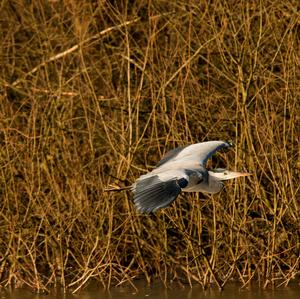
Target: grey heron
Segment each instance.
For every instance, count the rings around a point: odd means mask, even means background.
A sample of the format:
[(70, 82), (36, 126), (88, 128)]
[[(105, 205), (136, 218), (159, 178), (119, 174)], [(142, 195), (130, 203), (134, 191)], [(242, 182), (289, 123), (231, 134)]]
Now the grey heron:
[(199, 192), (216, 193), (222, 190), (224, 185), (224, 181), (235, 178), (249, 175), (249, 173), (232, 171), (220, 168), (216, 169), (207, 169), (206, 166), (207, 161), (213, 154), (222, 149), (232, 147), (233, 143), (222, 141), (207, 141), (173, 149), (167, 153), (157, 165), (155, 169), (148, 173), (139, 177), (131, 187), (133, 194), (134, 203), (137, 209), (143, 213), (149, 213), (168, 206), (177, 198), (181, 191), (186, 192)]

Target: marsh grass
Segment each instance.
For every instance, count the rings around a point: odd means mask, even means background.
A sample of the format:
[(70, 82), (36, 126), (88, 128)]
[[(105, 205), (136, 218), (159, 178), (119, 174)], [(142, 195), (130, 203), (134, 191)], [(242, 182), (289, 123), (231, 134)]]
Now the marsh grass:
[[(148, 282), (157, 277), (167, 285), (172, 281), (185, 284), (200, 283), (204, 288), (215, 282), (220, 288), (232, 279), (240, 281), (243, 287), (257, 280), (264, 287), (286, 285), (299, 274), (300, 247), (299, 242), (300, 105), (299, 72), (300, 55), (299, 40), (300, 21), (298, 1), (154, 1), (109, 1), (87, 2), (34, 1), (30, 4), (17, 0), (4, 3), (1, 8), (1, 49), (0, 190), (1, 196), (0, 219), (0, 280), (2, 285), (27, 286), (39, 290), (47, 290), (56, 285), (76, 291), (95, 279), (105, 287), (133, 283), (138, 278), (145, 278)], [(252, 176), (227, 184), (226, 190), (215, 196), (199, 194), (184, 194), (169, 208), (152, 215), (140, 215), (134, 209), (130, 192), (105, 192), (105, 188), (129, 186), (140, 175), (151, 169), (167, 150), (176, 146), (215, 139), (233, 140), (236, 144), (236, 150), (213, 157), (213, 164), (252, 172)]]

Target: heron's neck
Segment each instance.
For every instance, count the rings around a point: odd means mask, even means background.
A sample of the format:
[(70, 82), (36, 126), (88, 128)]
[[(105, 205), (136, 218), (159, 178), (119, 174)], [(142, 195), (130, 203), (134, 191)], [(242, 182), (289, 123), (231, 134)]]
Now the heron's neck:
[(210, 175), (210, 171), (208, 171), (208, 184), (209, 192), (211, 193), (215, 193), (220, 192), (223, 188), (224, 185), (222, 181), (212, 175)]

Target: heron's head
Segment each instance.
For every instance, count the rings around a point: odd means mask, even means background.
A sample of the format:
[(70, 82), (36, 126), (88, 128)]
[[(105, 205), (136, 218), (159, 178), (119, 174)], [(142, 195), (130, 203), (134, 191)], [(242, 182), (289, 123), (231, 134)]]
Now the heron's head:
[(209, 170), (209, 175), (216, 178), (217, 179), (221, 181), (232, 179), (240, 177), (244, 177), (250, 175), (250, 173), (245, 172), (241, 172), (231, 171), (226, 169), (220, 168), (215, 169)]

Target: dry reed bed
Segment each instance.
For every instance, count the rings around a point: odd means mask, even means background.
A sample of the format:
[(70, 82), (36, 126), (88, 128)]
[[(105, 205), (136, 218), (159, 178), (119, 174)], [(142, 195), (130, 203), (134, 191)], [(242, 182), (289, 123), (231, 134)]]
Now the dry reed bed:
[[(34, 289), (45, 290), (57, 284), (75, 291), (94, 278), (106, 287), (128, 283), (134, 285), (134, 278), (144, 277), (149, 281), (158, 276), (166, 285), (172, 280), (184, 283), (199, 283), (206, 287), (213, 282), (222, 287), (228, 280), (237, 279), (245, 286), (256, 280), (263, 286), (287, 284), (299, 274), (299, 228), (300, 118), (299, 65), (300, 59), (299, 36), (299, 1), (216, 1), (210, 5), (208, 1), (132, 1), (66, 2), (54, 1), (46, 3), (34, 1), (29, 5), (17, 0), (1, 5), (1, 49), (0, 190), (1, 196), (0, 219), (0, 280), (2, 285), (29, 286)], [(251, 177), (228, 184), (226, 190), (214, 197), (200, 194), (182, 195), (172, 207), (149, 216), (139, 215), (133, 208), (130, 192), (103, 192), (107, 186), (125, 186), (131, 184), (139, 175), (152, 168), (165, 151), (179, 145), (215, 139), (235, 140), (236, 151), (218, 155), (211, 163), (254, 172)]]

